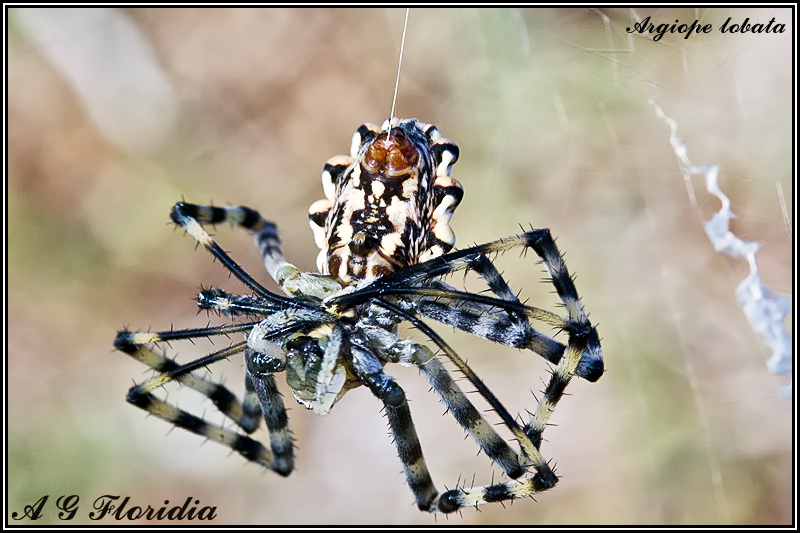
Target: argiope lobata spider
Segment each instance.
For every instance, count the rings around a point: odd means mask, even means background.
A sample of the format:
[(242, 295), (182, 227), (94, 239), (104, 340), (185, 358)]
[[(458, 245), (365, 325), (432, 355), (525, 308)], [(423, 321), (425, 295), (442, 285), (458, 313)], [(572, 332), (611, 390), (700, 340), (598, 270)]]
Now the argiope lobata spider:
[[(282, 371), (296, 399), (307, 408), (325, 415), (349, 389), (364, 385), (382, 401), (408, 483), (421, 510), (436, 513), (451, 513), (463, 507), (524, 497), (553, 487), (558, 479), (539, 451), (547, 421), (573, 375), (595, 382), (604, 372), (597, 330), (591, 325), (561, 256), (547, 228), (450, 253), (456, 239), (448, 223), (462, 196), (462, 186), (449, 175), (460, 151), (453, 142), (442, 137), (436, 127), (413, 120), (391, 120), (380, 127), (364, 124), (354, 136), (350, 155), (329, 159), (322, 174), (326, 199), (311, 204), (309, 218), (320, 252), (318, 259), (319, 274), (302, 272), (284, 259), (276, 226), (248, 207), (214, 207), (177, 203), (170, 217), (217, 258), (236, 277), (252, 291), (252, 296), (234, 295), (218, 289), (201, 290), (198, 307), (253, 320), (232, 325), (156, 333), (119, 332), (114, 346), (157, 371), (156, 376), (129, 389), (127, 401), (166, 421), (224, 445), (281, 476), (289, 476), (294, 466), (293, 442), (284, 405), (274, 376)], [(508, 482), (473, 488), (459, 487), (439, 494), (429, 474), (403, 390), (383, 369), (388, 362), (418, 367), (450, 412), (481, 449), (512, 479)], [(502, 344), (532, 350), (557, 366), (530, 420), (522, 426), (451, 347), (422, 320), (423, 316)], [(567, 317), (520, 303), (488, 257), (513, 248), (533, 249), (541, 259), (567, 312)], [(243, 227), (253, 233), (267, 270), (287, 295), (277, 295), (264, 288), (225, 253), (202, 227), (223, 222)], [(155, 389), (174, 380), (205, 395), (247, 435), (256, 431), (263, 415), (269, 434), (269, 447), (241, 433), (205, 421), (152, 395)], [(498, 414), (519, 443), (518, 453), (502, 438), (470, 402), (429, 346), (398, 337), (398, 325), (405, 320), (417, 328), (449, 359)], [(155, 345), (174, 340), (240, 333), (247, 339), (182, 366), (167, 357)], [(228, 389), (196, 374), (196, 370), (243, 351), (246, 366), (244, 399), (241, 403)], [(439, 279), (448, 273), (475, 270), (495, 296), (480, 295), (457, 290)], [(529, 319), (540, 320), (568, 333), (567, 346), (534, 329)]]

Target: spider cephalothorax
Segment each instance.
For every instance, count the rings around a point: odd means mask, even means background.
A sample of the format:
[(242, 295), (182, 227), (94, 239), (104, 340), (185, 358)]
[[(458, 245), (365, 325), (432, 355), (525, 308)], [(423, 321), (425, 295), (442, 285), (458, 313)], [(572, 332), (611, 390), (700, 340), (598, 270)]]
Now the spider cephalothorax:
[[(308, 216), (320, 251), (318, 262), (320, 273), (304, 273), (284, 259), (276, 226), (246, 206), (216, 207), (177, 203), (170, 217), (217, 258), (236, 277), (252, 291), (252, 295), (235, 295), (216, 288), (201, 291), (197, 305), (233, 317), (251, 317), (250, 321), (216, 327), (156, 333), (119, 332), (114, 346), (154, 369), (158, 375), (130, 389), (127, 401), (167, 421), (229, 447), (244, 457), (284, 476), (294, 468), (293, 442), (275, 376), (282, 372), (297, 402), (319, 414), (326, 414), (352, 388), (364, 385), (383, 403), (394, 441), (417, 505), (424, 511), (450, 513), (462, 507), (524, 497), (552, 487), (558, 480), (539, 450), (549, 417), (574, 374), (594, 382), (604, 371), (597, 330), (591, 325), (561, 256), (548, 229), (536, 230), (452, 253), (455, 238), (449, 222), (462, 197), (462, 186), (449, 175), (459, 149), (433, 126), (409, 119), (387, 121), (382, 128), (365, 124), (355, 133), (350, 156), (337, 156), (327, 161), (322, 176), (326, 199), (313, 203)], [(384, 369), (391, 362), (417, 367), (461, 426), (512, 481), (480, 487), (459, 487), (440, 493), (434, 485), (425, 462), (404, 391)], [(557, 366), (535, 410), (524, 425), (513, 417), (459, 355), (421, 319), (432, 319), (504, 345), (532, 350)], [(541, 259), (567, 313), (566, 317), (521, 303), (489, 259), (512, 248), (533, 249)], [(269, 273), (287, 296), (269, 292), (229, 257), (203, 229), (203, 224), (230, 223), (252, 231)], [(245, 433), (253, 433), (264, 419), (269, 435), (269, 448), (240, 432), (215, 425), (155, 397), (154, 390), (173, 380), (204, 394)], [(243, 333), (243, 341), (181, 366), (158, 350), (158, 342)], [(196, 370), (238, 353), (245, 354), (245, 394), (242, 402), (223, 386), (196, 374)], [(519, 444), (516, 452), (481, 415), (438, 359), (445, 356), (491, 406)], [(440, 280), (445, 274), (473, 270), (483, 279), (494, 296), (461, 291)], [(398, 325), (405, 321), (417, 328), (436, 348), (398, 336)], [(531, 327), (530, 319), (544, 322), (569, 335), (566, 345)]]

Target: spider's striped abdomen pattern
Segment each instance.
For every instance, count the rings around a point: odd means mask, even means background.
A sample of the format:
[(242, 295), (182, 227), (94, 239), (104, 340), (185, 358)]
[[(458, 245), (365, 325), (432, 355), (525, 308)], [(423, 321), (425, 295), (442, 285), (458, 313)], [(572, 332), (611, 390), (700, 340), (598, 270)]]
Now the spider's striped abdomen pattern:
[[(458, 251), (451, 251), (456, 240), (449, 222), (462, 197), (461, 185), (449, 175), (459, 149), (433, 126), (411, 119), (387, 121), (382, 128), (364, 124), (355, 134), (350, 156), (336, 156), (326, 163), (322, 176), (326, 199), (313, 203), (308, 216), (320, 251), (318, 262), (320, 273), (303, 273), (283, 257), (278, 229), (250, 207), (216, 207), (177, 203), (170, 217), (220, 261), (252, 294), (239, 296), (216, 288), (201, 291), (197, 306), (246, 321), (230, 325), (155, 333), (119, 332), (114, 346), (155, 370), (156, 376), (131, 388), (127, 401), (155, 416), (235, 450), (245, 458), (286, 477), (294, 468), (294, 444), (275, 376), (282, 373), (297, 402), (323, 416), (351, 389), (365, 385), (384, 406), (394, 442), (418, 508), (431, 513), (450, 513), (467, 506), (526, 497), (555, 486), (558, 479), (540, 451), (547, 422), (573, 376), (595, 381), (604, 373), (600, 343), (549, 230), (541, 229)], [(403, 389), (384, 369), (391, 362), (417, 367), (455, 419), (512, 481), (479, 487), (459, 487), (439, 493), (428, 470)], [(494, 342), (535, 352), (556, 366), (538, 404), (525, 422), (510, 413), (462, 358), (423, 319), (438, 321)], [(567, 317), (521, 303), (489, 258), (513, 248), (533, 250), (541, 260), (566, 310)], [(272, 293), (238, 265), (205, 231), (204, 224), (230, 223), (252, 232), (269, 274), (286, 295)], [(208, 397), (239, 430), (213, 424), (156, 397), (154, 391), (174, 380)], [(223, 349), (181, 366), (166, 356), (158, 345), (172, 341), (243, 333), (244, 338)], [(227, 388), (197, 374), (197, 370), (241, 352), (245, 363), (244, 399), (240, 401)], [(492, 408), (517, 441), (517, 451), (485, 420), (438, 358), (446, 358)], [(482, 278), (492, 295), (463, 292), (440, 280), (445, 275), (472, 270)], [(428, 339), (422, 344), (398, 336), (398, 324), (408, 322)], [(541, 321), (568, 335), (566, 344), (532, 328), (531, 321)], [(248, 436), (258, 428), (263, 417), (269, 436), (268, 446)]]
[(411, 119), (399, 121), (395, 118), (390, 129), (388, 122), (382, 128), (369, 124), (363, 125), (354, 135), (350, 156), (337, 156), (328, 161), (323, 172), (323, 187), (327, 198), (313, 203), (309, 213), (310, 223), (321, 251), (317, 262), (320, 272), (337, 276), (347, 283), (380, 277), (402, 268), (443, 254), (452, 249), (456, 238), (448, 222), (463, 195), (461, 184), (449, 175), (458, 155), (458, 147), (450, 140), (443, 138), (436, 127)]

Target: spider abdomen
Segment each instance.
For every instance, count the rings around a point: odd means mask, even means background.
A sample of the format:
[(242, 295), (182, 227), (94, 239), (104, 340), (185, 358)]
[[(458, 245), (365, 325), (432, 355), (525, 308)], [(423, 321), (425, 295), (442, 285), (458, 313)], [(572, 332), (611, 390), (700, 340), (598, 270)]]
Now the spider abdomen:
[(395, 120), (390, 126), (388, 122), (381, 128), (373, 125), (363, 125), (355, 134), (350, 157), (338, 156), (329, 160), (323, 172), (323, 183), (327, 199), (313, 203), (308, 216), (321, 252), (317, 261), (320, 272), (337, 276), (348, 284), (365, 279), (374, 279), (447, 252), (455, 244), (455, 237), (448, 223), (463, 194), (461, 185), (450, 176), (450, 171), (458, 156), (458, 146), (441, 136), (436, 128), (413, 119)]

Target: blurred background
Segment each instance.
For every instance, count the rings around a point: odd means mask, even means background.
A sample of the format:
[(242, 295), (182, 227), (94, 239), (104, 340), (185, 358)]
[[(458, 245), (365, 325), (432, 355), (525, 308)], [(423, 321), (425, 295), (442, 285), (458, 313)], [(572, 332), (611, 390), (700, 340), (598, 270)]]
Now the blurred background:
[[(304, 270), (313, 270), (317, 253), (307, 222), (307, 206), (323, 196), (319, 175), (327, 158), (348, 152), (352, 133), (364, 122), (382, 123), (390, 113), (405, 10), (212, 9), (56, 10), (19, 9), (8, 11), (8, 511), (21, 513), (46, 494), (50, 497), (37, 524), (60, 523), (55, 505), (59, 495), (79, 495), (80, 508), (71, 523), (87, 523), (94, 499), (107, 494), (131, 497), (129, 506), (181, 505), (189, 496), (217, 509), (217, 524), (790, 524), (793, 519), (793, 400), (779, 398), (790, 379), (767, 373), (770, 352), (738, 307), (734, 291), (749, 272), (747, 263), (716, 253), (701, 225), (720, 207), (699, 176), (685, 180), (669, 142), (669, 130), (647, 101), (654, 98), (676, 122), (694, 164), (720, 164), (720, 186), (732, 200), (734, 234), (763, 244), (757, 259), (763, 282), (779, 294), (793, 291), (792, 71), (793, 13), (790, 9), (680, 10), (411, 10), (395, 115), (431, 122), (462, 149), (453, 173), (466, 195), (452, 222), (460, 248), (515, 234), (520, 227), (551, 228), (593, 321), (600, 327), (607, 372), (596, 384), (576, 379), (554, 414), (541, 451), (556, 463), (561, 482), (536, 498), (435, 519), (415, 508), (378, 402), (365, 388), (350, 392), (327, 417), (318, 417), (297, 405), (281, 381), (298, 447), (296, 471), (285, 480), (126, 404), (127, 388), (152, 374), (112, 346), (117, 329), (152, 330), (206, 326), (210, 318), (197, 312), (194, 300), (201, 284), (244, 293), (242, 286), (168, 221), (175, 201), (251, 205), (280, 226), (287, 258)], [(503, 477), (445, 411), (415, 369), (388, 368), (407, 392), (429, 466), (440, 490), (466, 478), (478, 485)], [(514, 414), (533, 408), (548, 368), (537, 356), (437, 327)], [(533, 304), (552, 309), (557, 302), (535, 257), (511, 253), (497, 260), (510, 284)], [(258, 279), (268, 281), (256, 249), (245, 232), (218, 226), (217, 240)], [(715, 29), (700, 36), (630, 34), (625, 29), (648, 16), (654, 24), (698, 21)], [(716, 30), (729, 16), (732, 23), (785, 23), (785, 33), (723, 34)], [(169, 401), (213, 419), (213, 405), (192, 392), (169, 388)], [(242, 392), (242, 360), (212, 365), (213, 377)], [(220, 348), (204, 340), (169, 346), (169, 354), (184, 362)]]

